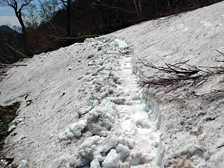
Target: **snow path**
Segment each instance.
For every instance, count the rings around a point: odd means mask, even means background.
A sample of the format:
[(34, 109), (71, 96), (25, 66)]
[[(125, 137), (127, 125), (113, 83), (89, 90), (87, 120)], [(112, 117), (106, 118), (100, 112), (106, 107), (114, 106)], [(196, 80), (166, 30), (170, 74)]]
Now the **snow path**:
[[(103, 37), (88, 39), (82, 44), (78, 44), (52, 52), (40, 55), (24, 62), (28, 66), (11, 69), (8, 73), (8, 78), (6, 78), (1, 86), (1, 103), (9, 103), (21, 100), (22, 104), (19, 110), (19, 115), (11, 125), (15, 128), (6, 140), (6, 144), (13, 144), (13, 148), (6, 146), (5, 151), (8, 157), (15, 157), (15, 163), (27, 164), (30, 167), (88, 167), (95, 168), (102, 167), (106, 168), (127, 167), (163, 167), (162, 163), (164, 153), (160, 139), (163, 126), (163, 122), (156, 103), (149, 99), (141, 96), (136, 82), (136, 78), (133, 72), (140, 74), (140, 69), (133, 64), (132, 59), (134, 52), (133, 46), (123, 39), (111, 37)], [(21, 78), (25, 80), (17, 80)]]
[[(167, 92), (168, 90), (163, 88), (151, 89), (152, 92), (159, 104), (160, 110), (165, 119), (165, 130), (161, 140), (165, 145), (166, 154), (164, 158), (164, 166), (167, 168), (185, 168), (189, 167), (202, 168), (224, 168), (224, 148), (219, 145), (223, 144), (224, 136), (224, 120), (223, 91), (224, 85), (223, 80), (223, 76), (215, 75), (201, 86), (197, 88), (191, 87), (185, 87)], [(135, 54), (133, 58), (141, 68), (142, 74), (146, 76), (158, 75), (155, 71), (141, 64), (139, 58), (148, 62), (156, 66), (166, 67), (166, 64), (173, 64), (185, 61), (190, 65), (200, 67), (200, 66), (211, 67), (223, 67), (223, 55), (217, 52), (217, 50), (224, 53), (224, 42), (223, 38), (224, 30), (224, 2), (220, 2), (212, 5), (189, 12), (183, 13), (173, 16), (157, 19), (132, 26), (118, 31), (112, 34), (118, 37), (124, 37), (126, 40), (135, 45)], [(194, 98), (194, 94), (199, 96)], [(220, 94), (216, 92), (221, 90)]]
[[(157, 152), (160, 154), (159, 148), (160, 144), (160, 125), (157, 126), (158, 115), (153, 120), (151, 114), (155, 113), (154, 107), (150, 104), (145, 104), (139, 96), (135, 75), (134, 77), (131, 64), (132, 52), (131, 46), (121, 39), (113, 39), (111, 43), (111, 47), (107, 47), (104, 55), (103, 62), (109, 62), (113, 65), (108, 68), (108, 64), (98, 67), (97, 71), (101, 70), (102, 66), (106, 66), (98, 75), (100, 76), (95, 83), (101, 83), (97, 81), (104, 77), (104, 81), (106, 81), (105, 74), (109, 73), (115, 83), (114, 90), (110, 88), (108, 92), (113, 92), (113, 95), (103, 92), (97, 100), (102, 102), (92, 108), (87, 119), (87, 124), (88, 128), (95, 136), (86, 139), (81, 146), (79, 152), (81, 157), (77, 163), (78, 166), (82, 166), (90, 161), (91, 168), (100, 167), (101, 164), (104, 167), (128, 167), (132, 166), (143, 167), (155, 167), (160, 166), (162, 158), (158, 161)], [(101, 92), (105, 86), (100, 86), (99, 92)], [(103, 103), (105, 107), (101, 107)], [(106, 120), (110, 120), (109, 124)], [(96, 136), (96, 135), (100, 135), (102, 137)], [(103, 108), (106, 111), (102, 111)], [(121, 55), (117, 53), (118, 51)]]

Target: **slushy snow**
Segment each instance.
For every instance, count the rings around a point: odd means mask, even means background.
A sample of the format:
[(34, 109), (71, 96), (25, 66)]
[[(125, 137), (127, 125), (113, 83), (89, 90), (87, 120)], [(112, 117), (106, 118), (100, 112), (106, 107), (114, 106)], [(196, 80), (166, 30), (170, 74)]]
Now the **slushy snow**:
[[(133, 54), (133, 46), (121, 38), (103, 37), (88, 39), (82, 44), (78, 44), (53, 52), (36, 56), (32, 59), (26, 61), (26, 63), (35, 65), (37, 60), (39, 62), (46, 62), (56, 59), (54, 55), (58, 52), (63, 52), (70, 53), (70, 56), (62, 55), (70, 60), (75, 48), (81, 46), (85, 50), (92, 51), (91, 55), (83, 55), (84, 58), (75, 61), (79, 63), (84, 62), (78, 67), (73, 65), (67, 66), (70, 62), (66, 60), (64, 62), (60, 60), (56, 64), (67, 64), (48, 69), (49, 73), (43, 83), (35, 82), (36, 87), (31, 85), (35, 83), (25, 83), (30, 86), (21, 86), (25, 88), (20, 90), (25, 97), (33, 102), (28, 105), (22, 95), (20, 99), (23, 103), (21, 109), (29, 109), (29, 115), (33, 115), (30, 111), (36, 110), (35, 117), (29, 117), (33, 120), (37, 120), (39, 126), (38, 133), (34, 133), (35, 126), (32, 121), (29, 127), (25, 126), (28, 131), (21, 130), (21, 134), (14, 137), (8, 137), (6, 141), (17, 141), (21, 143), (22, 141), (30, 138), (29, 131), (33, 138), (39, 137), (41, 141), (31, 140), (32, 151), (36, 149), (40, 151), (35, 154), (35, 159), (33, 165), (39, 167), (51, 167), (58, 164), (71, 164), (77, 167), (89, 167), (93, 168), (102, 167), (128, 167), (142, 165), (157, 167), (158, 150), (161, 145), (160, 140), (162, 124), (162, 118), (155, 102), (150, 99), (143, 98), (140, 94), (132, 68), (131, 61)], [(80, 75), (74, 78), (73, 73), (78, 73), (76, 68), (82, 68), (82, 64), (86, 68), (84, 75)], [(49, 157), (55, 149), (57, 152), (48, 162), (43, 162), (41, 158)], [(21, 125), (25, 125), (29, 119), (25, 114), (19, 117), (24, 119)], [(44, 150), (46, 142), (53, 149)], [(80, 144), (74, 149), (70, 149), (73, 144)], [(58, 84), (54, 79), (60, 76), (64, 79), (58, 79)], [(32, 154), (27, 156), (27, 160), (33, 157)], [(36, 65), (40, 70), (40, 72), (43, 67)], [(55, 71), (59, 74), (51, 76)], [(31, 74), (26, 78), (34, 78)], [(76, 86), (80, 80), (80, 87)], [(64, 151), (58, 152), (62, 147)], [(55, 96), (60, 91), (59, 97)], [(65, 154), (72, 153), (69, 157)], [(41, 153), (46, 156), (40, 157)], [(46, 137), (41, 136), (43, 132)], [(84, 104), (78, 105), (81, 101)], [(37, 86), (41, 90), (36, 90)], [(26, 110), (20, 113), (24, 114)], [(42, 72), (38, 75), (42, 76)], [(37, 72), (34, 69), (33, 73)], [(54, 125), (51, 121), (54, 120)], [(65, 68), (58, 68), (61, 66)], [(19, 127), (15, 129), (18, 131)]]
[[(102, 37), (86, 39), (84, 43), (78, 43), (52, 52), (36, 55), (31, 59), (27, 59), (20, 63), (28, 65), (26, 66), (14, 67), (7, 72), (7, 77), (0, 83), (0, 105), (7, 105), (19, 101), (21, 102), (17, 118), (11, 123), (10, 134), (5, 141), (4, 152), (6, 156), (14, 158), (14, 163), (24, 168), (28, 167), (47, 168), (65, 167), (96, 168), (127, 168), (131, 167), (146, 168), (187, 168), (191, 167), (206, 168), (224, 168), (224, 117), (223, 95), (215, 96), (211, 99), (208, 95), (224, 88), (222, 75), (209, 78), (203, 85), (198, 88), (183, 87), (171, 92), (159, 88), (142, 93), (137, 83), (139, 77), (146, 78), (157, 74), (143, 65), (141, 60), (159, 66), (163, 66), (167, 63), (174, 64), (181, 61), (188, 61), (189, 65), (214, 67), (222, 66), (223, 57), (216, 50), (224, 52), (224, 42), (223, 38), (224, 30), (224, 2), (217, 4), (182, 14), (159, 19), (139, 24)], [(193, 93), (199, 97), (192, 97)]]

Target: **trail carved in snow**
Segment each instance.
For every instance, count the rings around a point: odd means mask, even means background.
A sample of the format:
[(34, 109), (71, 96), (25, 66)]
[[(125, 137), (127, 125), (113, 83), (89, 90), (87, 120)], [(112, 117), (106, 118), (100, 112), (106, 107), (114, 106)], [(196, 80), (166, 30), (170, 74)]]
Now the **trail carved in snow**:
[(93, 136), (89, 137), (83, 142), (79, 148), (79, 154), (80, 156), (76, 163), (77, 167), (85, 166), (90, 164), (91, 168), (103, 167), (108, 168), (137, 166), (140, 167), (154, 167), (159, 166), (161, 168), (163, 151), (161, 149), (160, 138), (161, 130), (163, 122), (156, 103), (149, 99), (141, 97), (137, 84), (136, 78), (133, 74), (133, 70), (138, 73), (139, 69), (136, 67), (132, 69), (131, 60), (133, 52), (131, 45), (120, 39), (101, 37), (102, 38), (90, 39), (87, 41), (98, 47), (98, 50), (103, 50), (103, 58), (100, 60), (94, 60), (93, 64), (90, 61), (89, 65), (94, 66), (95, 71), (92, 75), (93, 77), (89, 79), (88, 84), (94, 86), (91, 91), (92, 97), (89, 98), (89, 106), (84, 109), (81, 113), (86, 115), (85, 119), (73, 124), (62, 134), (58, 137), (61, 141), (66, 140), (71, 140), (74, 138), (79, 138), (83, 130), (87, 128)]
[(132, 60), (134, 53), (134, 47), (123, 39), (110, 36), (88, 39), (83, 43), (77, 44), (48, 53), (44, 53), (26, 61), (27, 66), (11, 69), (8, 73), (8, 77), (3, 81), (1, 86), (2, 94), (0, 95), (1, 103), (11, 103), (19, 100), (21, 104), (18, 117), (12, 122), (13, 130), (10, 135), (6, 138), (6, 144), (13, 144), (13, 148), (6, 146), (5, 149), (6, 156), (14, 158), (16, 164), (21, 163), (21, 167), (25, 162), (28, 167), (75, 167), (105, 168), (132, 167), (162, 167), (164, 151), (160, 139), (163, 128), (163, 120), (156, 103), (148, 97), (141, 95), (137, 84), (137, 80), (133, 72), (139, 75), (143, 75), (141, 71)]
[[(224, 43), (223, 39), (224, 29), (223, 22), (224, 16), (223, 11), (224, 3), (222, 2), (213, 5), (179, 15), (154, 20), (129, 27), (100, 38), (88, 39), (83, 43), (79, 43), (51, 52), (38, 55), (23, 61), (27, 66), (14, 67), (7, 72), (7, 76), (0, 84), (0, 105), (7, 105), (20, 101), (21, 105), (18, 111), (18, 116), (11, 124), (9, 136), (5, 140), (4, 153), (7, 158), (14, 158), (14, 163), (21, 163), (21, 167), (49, 168), (62, 167), (139, 167), (159, 167), (180, 168), (187, 167), (224, 168), (224, 125), (223, 76), (215, 75), (198, 88), (184, 87), (167, 93), (168, 89), (158, 88), (152, 91), (157, 98), (162, 95), (162, 99), (157, 99), (160, 104), (160, 109), (156, 103), (138, 92), (135, 76), (131, 72), (144, 77), (158, 74), (138, 62), (139, 58), (155, 65), (163, 67), (167, 64), (173, 64), (185, 61), (190, 65), (198, 67), (202, 66), (223, 67), (223, 61)], [(165, 128), (163, 133), (163, 118), (160, 113), (159, 108), (165, 119)], [(172, 98), (171, 102), (166, 102)], [(165, 148), (165, 157), (163, 148)]]

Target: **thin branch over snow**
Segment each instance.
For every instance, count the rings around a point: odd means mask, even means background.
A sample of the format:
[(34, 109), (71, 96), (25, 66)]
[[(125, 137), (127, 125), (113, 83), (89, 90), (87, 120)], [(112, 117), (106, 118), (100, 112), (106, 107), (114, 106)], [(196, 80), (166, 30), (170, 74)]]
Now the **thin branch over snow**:
[[(139, 78), (138, 82), (140, 89), (142, 89), (143, 94), (151, 94), (157, 97), (162, 96), (158, 93), (162, 91), (163, 94), (165, 94), (176, 91), (176, 90), (181, 88), (184, 89), (197, 88), (205, 83), (210, 77), (218, 75), (223, 75), (224, 73), (224, 68), (223, 66), (217, 67), (201, 67), (193, 65), (189, 65), (188, 62), (189, 60), (172, 64), (165, 63), (165, 66), (158, 66), (154, 65), (151, 63), (144, 60), (139, 59), (142, 64), (146, 67), (150, 69), (155, 71), (154, 75), (146, 77), (144, 77), (137, 75)], [(219, 90), (215, 92), (219, 92), (220, 93), (224, 93), (224, 90)], [(199, 97), (204, 97), (204, 95), (193, 95)], [(214, 93), (212, 92), (211, 91), (212, 97), (214, 97)], [(208, 95), (206, 97), (210, 95), (208, 93)]]

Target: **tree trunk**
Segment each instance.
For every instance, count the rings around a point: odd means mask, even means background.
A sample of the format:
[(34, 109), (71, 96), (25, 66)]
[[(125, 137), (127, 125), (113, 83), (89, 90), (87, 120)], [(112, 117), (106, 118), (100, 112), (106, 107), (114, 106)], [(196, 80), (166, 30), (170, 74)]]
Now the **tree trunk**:
[(22, 28), (23, 39), (24, 53), (27, 54), (28, 54), (28, 46), (27, 37), (27, 33), (26, 28), (22, 19), (22, 15), (21, 12), (16, 12), (16, 17), (17, 17)]
[(67, 35), (70, 36), (71, 34), (71, 0), (67, 0)]
[(135, 8), (137, 14), (139, 14), (138, 7), (136, 1), (137, 0), (133, 0), (133, 1)]
[(171, 1), (167, 0), (167, 4), (170, 9), (171, 7), (170, 2)]
[(139, 13), (142, 14), (142, 1), (140, 0), (138, 2), (139, 9)]

